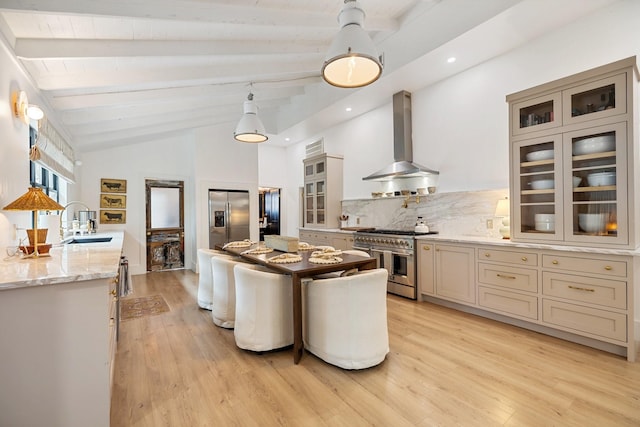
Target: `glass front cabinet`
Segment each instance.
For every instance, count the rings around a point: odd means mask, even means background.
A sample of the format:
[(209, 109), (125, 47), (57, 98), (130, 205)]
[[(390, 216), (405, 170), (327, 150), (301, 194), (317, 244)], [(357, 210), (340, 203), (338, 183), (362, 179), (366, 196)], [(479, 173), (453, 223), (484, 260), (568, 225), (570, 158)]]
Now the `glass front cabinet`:
[(633, 103), (637, 91), (638, 71), (634, 57), (508, 96), (507, 100), (510, 104), (510, 152), (511, 234), (514, 241), (562, 244), (581, 246), (635, 248), (640, 244), (637, 227), (639, 210), (636, 206), (635, 185), (638, 181), (639, 154), (637, 128), (637, 112)]
[(304, 207), (304, 227), (335, 228), (339, 227), (339, 220), (343, 190), (342, 167), (342, 157), (324, 154), (304, 160)]

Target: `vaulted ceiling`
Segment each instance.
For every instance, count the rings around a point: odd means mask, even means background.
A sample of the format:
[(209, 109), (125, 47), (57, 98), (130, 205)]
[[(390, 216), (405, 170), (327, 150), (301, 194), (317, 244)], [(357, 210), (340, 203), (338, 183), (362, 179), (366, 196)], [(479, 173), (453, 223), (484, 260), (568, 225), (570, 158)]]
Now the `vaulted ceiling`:
[[(357, 103), (361, 113), (390, 100), (391, 94), (400, 89), (416, 89), (514, 47), (552, 27), (556, 27), (613, 0), (563, 0), (562, 5), (553, 0), (359, 0), (366, 13), (365, 27), (386, 60), (382, 79), (363, 89), (337, 89), (320, 79), (320, 70), (328, 47), (339, 30), (337, 20), (343, 1), (331, 0), (1, 0), (0, 5), (0, 34), (45, 98), (45, 109), (52, 112), (76, 149), (82, 151), (148, 140), (201, 127), (237, 123), (249, 91), (253, 92), (272, 145), (303, 137), (300, 128), (310, 131), (345, 119), (331, 109), (349, 103)], [(446, 69), (446, 57), (462, 55), (458, 64)], [(553, 6), (556, 12), (551, 18), (543, 6)]]

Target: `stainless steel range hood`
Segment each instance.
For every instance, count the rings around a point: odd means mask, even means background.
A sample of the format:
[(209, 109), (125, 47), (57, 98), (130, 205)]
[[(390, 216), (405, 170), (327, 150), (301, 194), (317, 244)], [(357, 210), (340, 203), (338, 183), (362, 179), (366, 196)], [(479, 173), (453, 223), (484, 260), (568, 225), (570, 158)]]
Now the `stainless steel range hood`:
[(369, 180), (386, 181), (395, 179), (406, 178), (424, 177), (434, 175), (439, 175), (439, 172), (428, 168), (413, 162), (412, 141), (411, 108), (411, 93), (404, 90), (393, 95), (393, 117), (394, 139), (394, 155), (395, 161), (388, 166), (370, 175), (363, 178), (363, 180)]

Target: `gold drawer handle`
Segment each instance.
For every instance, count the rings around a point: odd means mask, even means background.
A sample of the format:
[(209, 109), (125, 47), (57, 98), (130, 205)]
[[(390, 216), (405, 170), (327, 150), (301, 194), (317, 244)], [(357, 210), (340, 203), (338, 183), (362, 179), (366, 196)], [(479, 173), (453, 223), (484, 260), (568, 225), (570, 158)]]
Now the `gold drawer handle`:
[(605, 266), (604, 269), (608, 271), (612, 270), (613, 268), (610, 266)]
[(111, 295), (115, 296), (116, 294), (116, 290), (114, 289), (113, 288), (110, 292)]
[(514, 280), (517, 278), (514, 276), (506, 275), (498, 273), (497, 275), (496, 273), (497, 277), (508, 279), (512, 279)]
[(430, 246), (423, 246), (423, 250), (428, 250), (426, 251), (430, 250)]
[(490, 254), (489, 253), (485, 253), (485, 257), (488, 257), (486, 258), (490, 257)]
[(554, 260), (553, 259), (552, 264), (556, 265), (560, 263), (556, 260)]
[(523, 257), (520, 259), (524, 262), (527, 262), (528, 261), (527, 257)]
[(579, 287), (574, 286), (570, 285), (567, 286), (571, 289), (583, 291), (590, 292), (595, 292), (595, 290), (594, 289)]

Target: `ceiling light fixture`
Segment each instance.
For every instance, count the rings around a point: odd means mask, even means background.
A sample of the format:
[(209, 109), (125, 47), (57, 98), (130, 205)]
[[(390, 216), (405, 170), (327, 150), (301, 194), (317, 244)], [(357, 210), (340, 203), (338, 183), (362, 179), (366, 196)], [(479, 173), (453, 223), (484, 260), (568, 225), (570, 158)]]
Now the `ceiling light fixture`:
[(266, 135), (265, 128), (257, 114), (258, 109), (253, 99), (253, 94), (250, 92), (246, 101), (244, 101), (244, 112), (234, 132), (234, 137), (237, 141), (252, 143), (258, 143), (266, 141), (268, 138)]
[(36, 120), (40, 120), (44, 117), (44, 113), (43, 111), (38, 105), (30, 104), (26, 109), (26, 115), (27, 115), (29, 119)]
[(456, 58), (454, 57), (449, 57), (447, 60), (448, 63), (454, 63), (456, 60)]
[(339, 24), (341, 28), (328, 51), (325, 62), (322, 67), (322, 75), (325, 81), (334, 86), (345, 88), (358, 88), (372, 83), (380, 77), (383, 69), (383, 57), (378, 55), (375, 45), (363, 28), (365, 13), (356, 0), (344, 0), (344, 5), (338, 17)]

